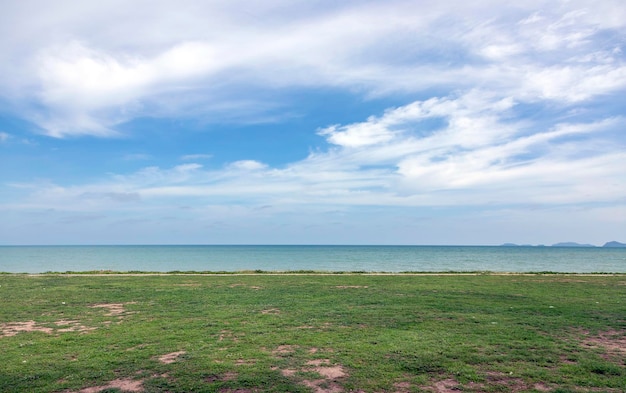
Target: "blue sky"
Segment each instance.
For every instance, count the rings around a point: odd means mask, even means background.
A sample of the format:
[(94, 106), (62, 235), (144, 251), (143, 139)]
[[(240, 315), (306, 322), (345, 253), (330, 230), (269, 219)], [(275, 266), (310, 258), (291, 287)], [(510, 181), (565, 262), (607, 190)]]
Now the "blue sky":
[(24, 0), (3, 5), (0, 30), (0, 244), (472, 244), (584, 242), (600, 245), (609, 240), (626, 240), (626, 4), (620, 0), (525, 1), (515, 5), (504, 1), (342, 1), (107, 1), (93, 2)]

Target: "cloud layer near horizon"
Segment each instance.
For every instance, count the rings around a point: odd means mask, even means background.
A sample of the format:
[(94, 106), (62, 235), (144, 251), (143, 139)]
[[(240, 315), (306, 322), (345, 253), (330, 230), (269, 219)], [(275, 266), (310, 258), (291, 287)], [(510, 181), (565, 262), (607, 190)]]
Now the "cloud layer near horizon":
[[(465, 5), (443, 1), (433, 4), (408, 1), (325, 3), (271, 1), (260, 4), (183, 1), (172, 7), (169, 2), (107, 2), (97, 5), (27, 1), (9, 5), (0, 20), (2, 27), (0, 78), (1, 98), (14, 114), (36, 125), (39, 133), (54, 138), (96, 137), (101, 138), (140, 137), (124, 126), (139, 118), (201, 118), (207, 122), (282, 122), (296, 109), (287, 97), (295, 90), (329, 89), (391, 103), (385, 112), (368, 114), (358, 121), (341, 124), (311, 124), (311, 131), (326, 143), (303, 159), (276, 166), (246, 158), (210, 167), (201, 162), (211, 158), (211, 152), (188, 151), (180, 165), (156, 165), (78, 183), (62, 179), (16, 182), (6, 186), (22, 196), (17, 200), (4, 200), (2, 209), (10, 213), (50, 209), (93, 218), (128, 216), (144, 221), (157, 209), (178, 220), (192, 210), (217, 222), (238, 216), (261, 217), (330, 211), (356, 215), (359, 207), (457, 208), (502, 211), (532, 207), (563, 209), (603, 209), (598, 221), (616, 230), (615, 216), (625, 218), (626, 192), (623, 171), (626, 166), (623, 107), (626, 78), (625, 43), (626, 7), (621, 1), (530, 1), (513, 6), (497, 1), (480, 1)], [(12, 140), (11, 130), (1, 130), (0, 145)]]

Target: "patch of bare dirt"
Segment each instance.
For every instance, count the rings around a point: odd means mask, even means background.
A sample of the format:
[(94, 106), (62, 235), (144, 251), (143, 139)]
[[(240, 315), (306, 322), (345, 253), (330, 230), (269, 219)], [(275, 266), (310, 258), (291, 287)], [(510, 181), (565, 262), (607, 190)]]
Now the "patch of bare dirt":
[(55, 330), (57, 332), (85, 332), (92, 331), (98, 329), (95, 327), (88, 327), (80, 323), (80, 321), (72, 320), (60, 320), (53, 323), (60, 328)]
[(274, 355), (285, 355), (293, 353), (299, 347), (295, 345), (280, 345), (271, 353)]
[(495, 386), (498, 390), (510, 392), (521, 392), (529, 390), (531, 388), (520, 378), (515, 377), (510, 374), (507, 374), (500, 372), (491, 371), (486, 373), (486, 383), (479, 383), (471, 382), (464, 387), (468, 388), (471, 391), (482, 392), (488, 387), (494, 388)]
[(610, 330), (611, 331), (601, 332), (596, 336), (587, 335), (582, 341), (583, 346), (590, 348), (601, 348), (606, 354), (606, 358), (622, 358), (626, 357), (626, 332), (622, 331)]
[(39, 325), (36, 321), (30, 320), (32, 321), (18, 322), (14, 322), (4, 323), (0, 324), (0, 330), (1, 332), (0, 337), (7, 337), (14, 336), (22, 332), (43, 332), (49, 334), (53, 333), (54, 329), (46, 327)]
[(168, 364), (176, 362), (180, 356), (186, 353), (185, 351), (177, 351), (179, 352), (174, 352), (163, 355), (159, 357), (158, 358), (159, 361), (164, 364)]
[(348, 376), (341, 366), (338, 365), (334, 366), (319, 366), (312, 369), (326, 379), (331, 380)]
[(436, 381), (432, 387), (434, 392), (441, 393), (456, 393), (460, 390), (459, 386), (460, 386), (458, 382), (456, 380), (452, 379), (444, 379), (446, 380)]
[(410, 392), (411, 384), (408, 382), (397, 382), (393, 384), (394, 388), (396, 389), (394, 393), (408, 393)]
[(343, 392), (343, 388), (335, 382), (329, 382), (323, 378), (318, 380), (312, 380), (314, 381), (307, 380), (303, 381), (303, 384), (313, 390), (314, 393), (339, 393)]
[(109, 389), (118, 389), (124, 392), (143, 392), (143, 380), (123, 379), (118, 379), (112, 381), (105, 385), (98, 386), (85, 388), (80, 390), (79, 393), (97, 393)]
[(280, 314), (280, 310), (276, 308), (272, 308), (270, 309), (266, 309), (261, 311), (262, 314)]
[[(540, 391), (548, 391), (552, 390), (548, 385), (541, 383), (534, 384), (533, 386), (529, 386), (520, 378), (515, 377), (509, 374), (498, 372), (487, 372), (485, 376), (486, 382), (470, 382), (462, 386), (459, 382), (452, 378), (442, 380), (434, 381), (428, 386), (421, 386), (424, 390), (435, 393), (457, 393), (460, 391), (483, 392), (487, 390), (495, 389), (499, 391), (513, 392), (523, 392), (532, 389)], [(403, 393), (401, 391), (396, 393)]]
[(287, 377), (291, 377), (295, 375), (298, 371), (294, 369), (281, 369), (280, 371), (283, 376)]
[[(315, 393), (339, 393), (345, 391), (340, 383), (341, 379), (348, 376), (348, 374), (341, 365), (332, 365), (330, 359), (314, 359), (306, 362), (300, 367), (292, 368), (273, 368), (273, 370), (279, 370), (284, 377), (298, 379), (297, 373), (314, 372), (321, 377), (317, 379), (308, 379), (297, 381), (309, 388)], [(276, 356), (284, 356), (293, 353), (299, 347), (294, 345), (281, 345), (271, 353)], [(311, 348), (306, 352), (313, 354), (320, 352), (320, 348)]]
[(95, 330), (95, 327), (88, 327), (75, 320), (61, 320), (51, 323), (57, 327), (57, 328), (50, 327), (32, 320), (28, 321), (22, 322), (12, 322), (0, 324), (0, 337), (8, 337), (17, 335), (18, 333), (27, 332), (42, 332), (47, 334), (51, 334), (65, 332), (85, 332)]
[(538, 382), (540, 383), (535, 383), (533, 386), (534, 389), (541, 392), (547, 392), (552, 391), (552, 388), (546, 384), (542, 382)]

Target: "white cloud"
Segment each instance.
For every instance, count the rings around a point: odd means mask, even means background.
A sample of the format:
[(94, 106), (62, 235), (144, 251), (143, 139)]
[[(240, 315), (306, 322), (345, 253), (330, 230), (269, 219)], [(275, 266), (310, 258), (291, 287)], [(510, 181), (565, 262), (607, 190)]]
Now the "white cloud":
[(623, 90), (626, 86), (626, 66), (617, 66), (599, 65), (590, 67), (574, 66), (559, 66), (528, 70), (522, 90), (523, 97), (529, 101), (545, 99), (556, 100), (568, 102), (577, 102), (589, 99), (590, 97)]
[[(477, 86), (519, 99), (574, 102), (623, 89), (625, 80), (621, 54), (611, 52), (622, 44), (619, 33), (625, 24), (626, 6), (620, 2), (604, 0), (590, 8), (587, 2), (529, 1), (514, 7), (490, 0), (461, 5), (444, 1), (427, 5), (404, 1), (315, 6), (281, 2), (215, 4), (190, 0), (173, 8), (169, 2), (133, 3), (103, 2), (97, 5), (51, 4), (35, 1), (40, 16), (34, 21), (15, 26), (10, 20), (24, 20), (28, 7), (19, 5), (8, 6), (0, 20), (6, 32), (0, 46), (5, 54), (0, 81), (5, 97), (23, 107), (22, 115), (42, 127), (49, 136), (62, 137), (74, 135), (118, 136), (117, 125), (139, 116), (177, 116), (200, 112), (217, 115), (216, 106), (236, 108), (244, 94), (251, 103), (268, 103), (255, 95), (275, 88), (332, 86), (375, 95), (419, 91), (432, 88), (465, 89)], [(371, 128), (359, 132), (354, 127), (349, 133), (334, 133), (337, 144), (374, 143), (390, 137)], [(271, 90), (279, 103), (280, 90)], [(604, 53), (600, 56), (588, 56), (590, 52)]]
[(3, 132), (0, 132), (0, 143), (5, 142), (11, 138), (11, 135), (7, 133)]
[(268, 166), (263, 163), (253, 160), (242, 160), (231, 163), (228, 167), (229, 169), (245, 171), (256, 171), (264, 169)]
[[(287, 211), (296, 211), (306, 206), (327, 206), (331, 208), (362, 206), (406, 207), (447, 206), (496, 206), (536, 204), (545, 206), (587, 203), (617, 203), (626, 193), (626, 185), (621, 179), (626, 160), (623, 144), (613, 142), (611, 136), (626, 124), (623, 117), (606, 118), (591, 122), (556, 123), (547, 127), (527, 121), (511, 121), (511, 113), (517, 106), (511, 99), (475, 90), (460, 96), (434, 98), (391, 109), (378, 117), (371, 117), (363, 122), (336, 126), (322, 134), (330, 140), (338, 141), (337, 136), (348, 133), (349, 137), (358, 139), (353, 130), (363, 131), (371, 127), (391, 137), (376, 142), (335, 144), (328, 150), (313, 153), (305, 159), (277, 169), (255, 160), (235, 161), (221, 169), (207, 169), (193, 162), (168, 169), (148, 167), (132, 174), (115, 176), (101, 183), (70, 187), (51, 184), (38, 185), (24, 204), (59, 209), (99, 210), (98, 203), (106, 210), (114, 201), (131, 200), (144, 206), (189, 204), (195, 206), (213, 205), (278, 206)], [(424, 127), (424, 121), (440, 118), (440, 125), (434, 128)], [(83, 195), (103, 195), (108, 197), (84, 200)]]

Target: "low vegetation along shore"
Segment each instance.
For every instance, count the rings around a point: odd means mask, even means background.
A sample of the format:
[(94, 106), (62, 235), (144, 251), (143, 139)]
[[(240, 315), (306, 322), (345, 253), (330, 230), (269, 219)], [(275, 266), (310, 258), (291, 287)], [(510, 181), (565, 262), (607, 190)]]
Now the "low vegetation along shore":
[(128, 392), (401, 392), (626, 392), (626, 275), (577, 275), (555, 274), (527, 275), (437, 275), (287, 274), (141, 275), (26, 275), (6, 274), (0, 276), (0, 392), (61, 392), (65, 393)]

